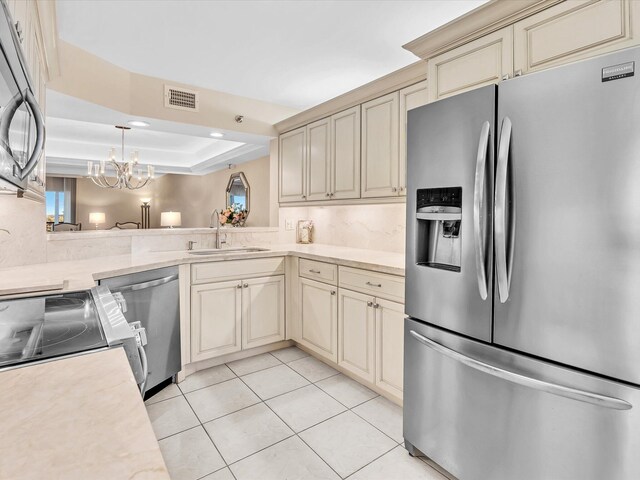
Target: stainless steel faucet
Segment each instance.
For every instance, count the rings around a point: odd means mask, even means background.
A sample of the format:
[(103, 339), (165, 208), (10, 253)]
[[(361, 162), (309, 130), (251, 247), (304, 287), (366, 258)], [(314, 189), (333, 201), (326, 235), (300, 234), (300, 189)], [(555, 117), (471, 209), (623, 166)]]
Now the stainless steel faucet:
[(220, 235), (220, 228), (219, 213), (217, 209), (214, 209), (210, 219), (210, 228), (216, 228), (216, 238), (215, 247), (216, 249), (220, 249), (223, 242), (221, 242)]

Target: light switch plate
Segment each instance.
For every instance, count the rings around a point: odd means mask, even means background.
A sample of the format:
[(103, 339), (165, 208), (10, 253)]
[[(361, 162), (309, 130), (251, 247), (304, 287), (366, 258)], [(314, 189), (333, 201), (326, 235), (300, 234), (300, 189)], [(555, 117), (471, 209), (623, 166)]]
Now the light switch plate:
[(285, 229), (288, 230), (293, 230), (294, 228), (294, 221), (291, 219), (286, 219), (285, 222)]

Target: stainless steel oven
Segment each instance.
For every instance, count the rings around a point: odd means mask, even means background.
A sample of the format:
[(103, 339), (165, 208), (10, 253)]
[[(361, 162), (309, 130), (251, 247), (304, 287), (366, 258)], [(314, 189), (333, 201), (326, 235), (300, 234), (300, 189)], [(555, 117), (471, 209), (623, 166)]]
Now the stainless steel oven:
[(13, 23), (5, 1), (1, 0), (0, 13), (0, 73), (0, 190), (20, 192), (26, 190), (29, 175), (40, 159), (44, 148), (45, 132), (44, 120), (34, 94), (34, 89)]

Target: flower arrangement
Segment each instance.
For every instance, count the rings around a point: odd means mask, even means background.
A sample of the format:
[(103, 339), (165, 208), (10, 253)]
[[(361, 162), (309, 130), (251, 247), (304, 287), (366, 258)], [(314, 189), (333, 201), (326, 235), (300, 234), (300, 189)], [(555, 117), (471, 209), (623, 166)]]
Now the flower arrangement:
[(235, 227), (244, 226), (248, 212), (241, 204), (232, 204), (231, 206), (227, 206), (219, 215), (219, 221), (221, 226), (225, 225), (230, 224)]

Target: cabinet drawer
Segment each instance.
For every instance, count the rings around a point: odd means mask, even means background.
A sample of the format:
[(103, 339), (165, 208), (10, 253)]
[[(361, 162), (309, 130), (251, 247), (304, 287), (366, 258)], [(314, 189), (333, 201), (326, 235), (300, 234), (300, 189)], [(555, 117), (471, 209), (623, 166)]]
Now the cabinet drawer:
[(404, 278), (398, 276), (340, 266), (339, 286), (345, 288), (373, 295), (376, 297), (385, 298), (403, 303), (404, 301)]
[(335, 285), (337, 285), (338, 269), (337, 265), (321, 262), (305, 259), (300, 259), (299, 264), (299, 276)]
[(262, 258), (246, 260), (221, 261), (215, 262), (193, 264), (191, 268), (191, 278), (192, 284), (198, 284), (229, 279), (237, 279), (253, 277), (280, 275), (284, 274), (284, 257), (274, 257), (270, 258)]

